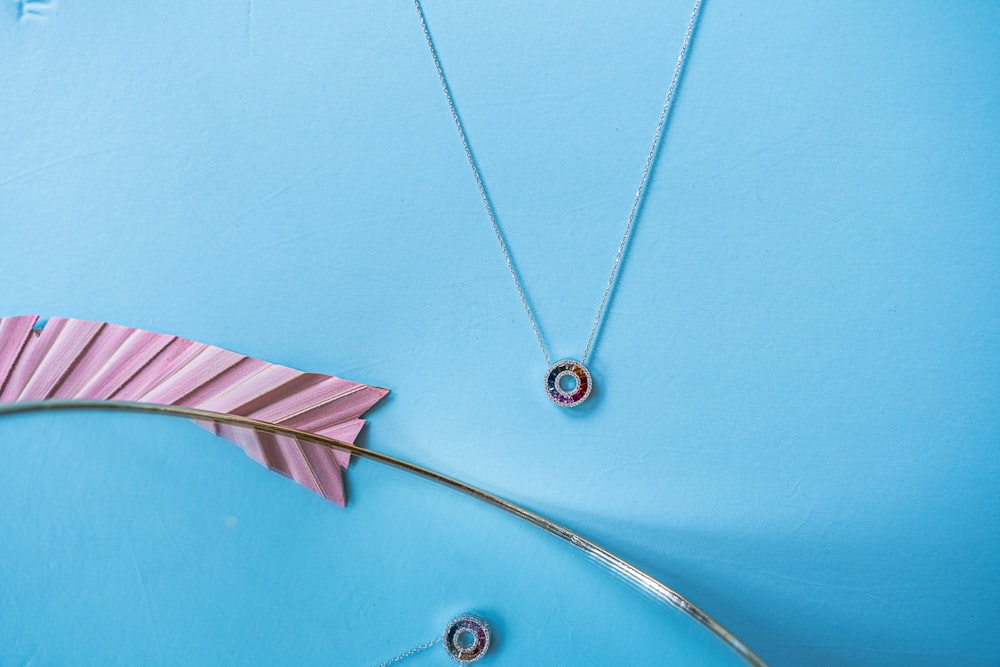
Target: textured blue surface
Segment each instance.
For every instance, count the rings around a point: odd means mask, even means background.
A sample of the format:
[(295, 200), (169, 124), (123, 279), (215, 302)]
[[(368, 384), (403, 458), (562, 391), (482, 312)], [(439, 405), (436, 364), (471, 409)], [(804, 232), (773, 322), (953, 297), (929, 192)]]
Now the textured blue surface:
[[(707, 3), (629, 255), (591, 364), (599, 388), (595, 401), (571, 413), (552, 407), (541, 388), (544, 367), (482, 210), (409, 2), (291, 5), (270, 2), (55, 4), (24, 1), (0, 3), (0, 311), (87, 317), (175, 333), (274, 361), (389, 387), (395, 392), (373, 415), (366, 445), (436, 468), (549, 514), (633, 561), (692, 598), (775, 664), (998, 664), (1000, 517), (997, 446), (1000, 441), (1000, 7), (995, 3)], [(494, 202), (554, 357), (579, 355), (634, 191), (688, 11), (687, 5), (507, 2), (488, 6), (428, 0), (426, 10)], [(48, 610), (23, 600), (83, 598), (95, 619), (121, 604), (124, 592), (92, 590), (85, 579), (19, 577), (38, 537), (57, 561), (101, 546), (48, 521), (67, 509), (58, 494), (34, 492), (65, 463), (5, 439), (0, 481), (6, 502), (21, 496), (16, 514), (0, 515), (1, 627), (36, 628)], [(145, 475), (135, 494), (246, 494), (248, 519), (279, 527), (284, 517), (325, 513), (325, 506), (252, 468), (225, 479), (159, 474), (159, 462), (110, 458), (112, 476)], [(181, 567), (154, 572), (159, 582), (135, 608), (150, 614), (149, 626), (75, 628), (89, 650), (148, 642), (149, 629), (198, 603), (197, 587)], [(251, 591), (288, 548), (260, 527), (260, 577), (233, 576), (230, 594), (289, 627), (315, 605), (308, 585)], [(207, 517), (201, 530), (180, 528), (192, 505), (158, 504), (162, 528), (112, 529), (100, 499), (73, 508), (77, 518), (145, 549), (168, 539), (190, 558), (223, 517)], [(58, 638), (40, 636), (0, 661), (54, 664)], [(247, 648), (252, 663), (279, 663), (283, 642)], [(297, 543), (296, 549), (341, 547), (331, 529)], [(166, 637), (141, 658), (169, 662), (174, 646)]]

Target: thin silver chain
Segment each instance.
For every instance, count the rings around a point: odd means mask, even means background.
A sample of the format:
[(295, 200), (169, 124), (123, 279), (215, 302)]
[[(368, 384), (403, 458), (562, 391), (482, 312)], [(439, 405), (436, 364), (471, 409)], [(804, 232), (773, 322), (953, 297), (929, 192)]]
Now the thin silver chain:
[[(608, 280), (580, 362), (585, 365), (598, 331), (625, 251), (665, 124), (701, 6), (702, 0), (695, 0), (685, 35), (669, 86), (653, 139)], [(461, 120), (458, 113), (433, 40), (431, 36), (420, 0), (413, 0), (416, 11), (448, 105), (476, 183), (515, 286), (534, 333), (548, 365), (553, 365), (535, 318), (518, 275), (476, 162), (474, 158)]]
[(387, 667), (400, 661), (435, 645), (441, 641), (441, 638), (437, 638), (421, 645), (413, 648), (403, 653), (399, 654), (375, 667)]

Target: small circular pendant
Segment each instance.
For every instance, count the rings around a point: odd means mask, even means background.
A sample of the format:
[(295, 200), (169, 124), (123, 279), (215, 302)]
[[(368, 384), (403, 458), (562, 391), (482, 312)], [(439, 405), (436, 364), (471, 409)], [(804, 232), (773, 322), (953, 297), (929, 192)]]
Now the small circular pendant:
[(552, 364), (547, 371), (545, 382), (545, 387), (548, 395), (553, 402), (562, 407), (574, 407), (585, 401), (589, 397), (593, 384), (591, 376), (588, 370), (582, 363), (569, 359), (564, 359)]
[(490, 630), (488, 624), (480, 617), (473, 615), (463, 615), (452, 620), (448, 625), (443, 636), (444, 646), (449, 656), (460, 663), (465, 664), (477, 661), (485, 655), (489, 647), (490, 641)]

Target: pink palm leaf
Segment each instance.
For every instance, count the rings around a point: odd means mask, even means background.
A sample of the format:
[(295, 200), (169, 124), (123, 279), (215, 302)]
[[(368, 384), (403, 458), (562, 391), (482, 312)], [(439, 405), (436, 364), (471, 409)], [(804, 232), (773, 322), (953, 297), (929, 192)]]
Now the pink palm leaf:
[[(306, 373), (187, 339), (108, 323), (54, 317), (39, 329), (37, 316), (0, 317), (0, 404), (61, 399), (138, 402), (192, 408), (247, 417), (353, 443), (365, 422), (360, 416), (387, 394), (388, 390), (318, 373)], [(346, 503), (342, 472), (349, 465), (349, 454), (283, 436), (218, 425), (215, 432), (240, 446), (250, 457), (342, 506)]]

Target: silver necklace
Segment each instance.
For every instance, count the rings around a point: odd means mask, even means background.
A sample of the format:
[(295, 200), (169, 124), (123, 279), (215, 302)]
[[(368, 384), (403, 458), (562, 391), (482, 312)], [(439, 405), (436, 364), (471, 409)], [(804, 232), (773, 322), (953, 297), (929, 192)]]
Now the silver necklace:
[(431, 36), (420, 0), (413, 0), (416, 11), (443, 91), (482, 200), (529, 322), (548, 365), (544, 385), (549, 398), (556, 404), (563, 407), (573, 407), (582, 403), (591, 395), (593, 380), (586, 364), (603, 317), (633, 225), (652, 166), (699, 12), (702, 0), (695, 0), (684, 38), (645, 164), (605, 288), (580, 361), (572, 359), (563, 359), (553, 363), (545, 344), (515, 267), (478, 167), (471, 150), (463, 124), (458, 113), (433, 40)]
[(466, 614), (455, 618), (447, 626), (441, 636), (414, 647), (381, 663), (376, 667), (388, 667), (438, 644), (442, 643), (448, 656), (463, 667), (477, 661), (485, 656), (490, 647), (491, 637), (491, 630), (489, 624), (480, 616), (473, 614)]

